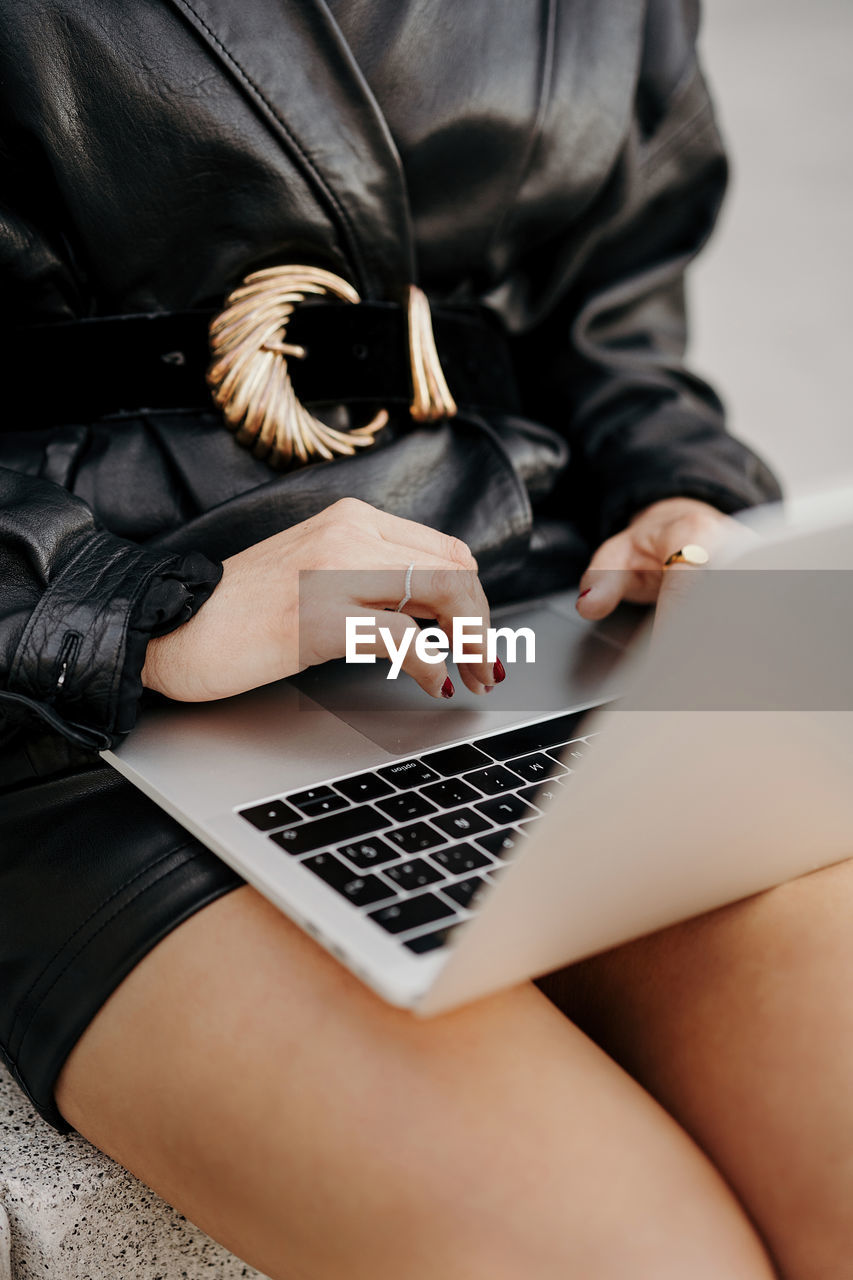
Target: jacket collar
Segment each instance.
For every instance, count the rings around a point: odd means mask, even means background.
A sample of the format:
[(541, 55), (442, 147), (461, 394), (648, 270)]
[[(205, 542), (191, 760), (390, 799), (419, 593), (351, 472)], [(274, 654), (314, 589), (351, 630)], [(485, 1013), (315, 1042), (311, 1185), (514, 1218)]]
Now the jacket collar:
[(399, 300), (401, 289), (416, 278), (414, 245), (407, 193), (400, 158), (383, 115), (324, 0), (304, 0), (286, 5), (286, 22), (280, 0), (252, 0), (236, 5), (233, 0), (168, 0), (204, 41), (239, 90), (244, 94), (315, 190), (318, 198), (337, 225), (352, 266), (354, 283), (364, 297)]

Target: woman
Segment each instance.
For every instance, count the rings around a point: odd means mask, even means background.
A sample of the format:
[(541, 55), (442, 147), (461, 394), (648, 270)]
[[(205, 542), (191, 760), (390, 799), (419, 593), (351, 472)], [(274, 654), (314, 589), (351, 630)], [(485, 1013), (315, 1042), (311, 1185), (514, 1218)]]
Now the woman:
[[(3, 745), (0, 1043), (20, 1083), (52, 1124), (76, 1127), (229, 1247), (272, 1276), (561, 1277), (840, 1277), (848, 1264), (853, 1133), (843, 1085), (853, 1057), (849, 1000), (838, 979), (851, 948), (839, 918), (852, 890), (847, 864), (573, 968), (537, 988), (527, 985), (425, 1025), (383, 1004), (168, 818), (99, 763), (95, 750), (131, 729), (142, 686), (180, 700), (226, 696), (342, 651), (336, 624), (354, 601), (330, 597), (303, 621), (313, 649), (300, 657), (292, 626), (300, 568), (436, 569), (409, 609), (447, 619), (493, 599), (581, 580), (580, 614), (602, 618), (622, 599), (653, 600), (664, 558), (687, 542), (708, 543), (732, 513), (778, 494), (764, 464), (724, 432), (719, 401), (683, 368), (682, 276), (716, 214), (726, 170), (694, 52), (696, 12), (689, 0), (480, 5), (196, 0), (62, 0), (47, 7), (3, 0), (3, 273), (10, 324), (0, 526)], [(362, 304), (303, 308), (257, 348), (287, 366), (317, 418), (260, 443), (267, 458), (307, 455), (278, 474), (248, 449), (264, 412), (233, 399), (218, 341), (245, 295), (226, 297), (255, 271), (290, 265)], [(414, 415), (408, 411), (407, 307), (432, 383)], [(225, 305), (210, 381), (238, 433), (227, 432), (205, 386), (207, 323)], [(411, 671), (432, 696), (449, 696), (446, 671)], [(478, 691), (501, 675), (480, 663), (463, 676)], [(422, 300), (433, 303), (434, 351)]]

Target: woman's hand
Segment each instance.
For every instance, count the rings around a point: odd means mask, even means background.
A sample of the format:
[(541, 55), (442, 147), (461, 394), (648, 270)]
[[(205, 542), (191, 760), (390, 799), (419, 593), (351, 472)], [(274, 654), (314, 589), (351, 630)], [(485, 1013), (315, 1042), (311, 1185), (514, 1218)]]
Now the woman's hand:
[[(356, 499), (343, 499), (319, 514), (226, 560), (222, 580), (202, 609), (178, 630), (149, 642), (142, 677), (144, 686), (180, 701), (204, 701), (230, 696), (293, 674), (306, 667), (345, 655), (345, 617), (376, 618), (376, 625), (390, 629), (397, 648), (404, 632), (417, 626), (413, 617), (433, 619), (449, 635), (454, 616), (482, 618), (483, 630), (489, 626), (489, 607), (477, 575), (477, 563), (464, 543), (427, 527), (380, 511)], [(446, 665), (423, 662), (411, 644), (401, 667), (431, 696), (453, 696)], [(484, 659), (484, 645), (480, 661), (460, 665), (462, 680), (478, 694), (495, 683), (495, 671)], [(404, 594), (407, 567), (414, 562), (410, 599), (403, 612), (393, 612)], [(387, 648), (379, 638), (373, 651), (387, 657)], [(319, 571), (300, 581), (300, 571), (312, 571)], [(361, 643), (358, 651), (369, 654), (371, 648)]]
[(598, 620), (608, 616), (622, 600), (638, 603), (652, 603), (657, 599), (663, 577), (663, 564), (669, 555), (690, 543), (698, 544), (711, 551), (736, 523), (709, 504), (691, 498), (671, 498), (654, 503), (637, 514), (626, 529), (606, 541), (598, 548), (580, 582), (576, 609), (585, 619)]

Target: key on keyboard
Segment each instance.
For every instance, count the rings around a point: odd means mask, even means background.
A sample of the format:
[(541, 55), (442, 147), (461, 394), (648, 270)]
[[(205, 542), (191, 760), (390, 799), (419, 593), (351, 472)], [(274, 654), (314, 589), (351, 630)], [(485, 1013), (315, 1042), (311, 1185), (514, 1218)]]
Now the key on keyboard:
[(345, 796), (340, 796), (330, 789), (328, 796), (319, 796), (314, 800), (297, 800), (295, 795), (288, 798), (302, 810), (306, 818), (319, 818), (321, 813), (337, 813), (338, 809), (350, 809), (350, 803)]
[(426, 786), (422, 790), (422, 794), (438, 806), (449, 809), (481, 798), (481, 793), (465, 782), (458, 778), (452, 778)]
[(334, 787), (348, 798), (354, 801), (369, 801), (392, 793), (393, 787), (377, 775), (370, 773), (366, 773), (335, 782)]
[(368, 841), (344, 845), (338, 848), (337, 852), (361, 870), (399, 859), (400, 851), (392, 848), (382, 839), (375, 837)]
[(477, 893), (487, 882), (482, 876), (473, 876), (442, 888), (442, 892), (451, 898), (464, 908), (468, 908)]
[(390, 825), (391, 820), (367, 804), (347, 810), (274, 833), (268, 837), (292, 854), (300, 854), (313, 851), (380, 830)]
[(357, 876), (331, 853), (325, 853), (305, 859), (303, 865), (310, 869), (328, 884), (357, 906), (365, 906), (396, 896), (397, 891), (387, 885), (376, 875)]
[(505, 794), (480, 803), (476, 806), (479, 811), (487, 815), (495, 823), (501, 825), (527, 820), (538, 816), (535, 810), (523, 799), (516, 795), (510, 794)]
[(302, 815), (282, 800), (273, 800), (263, 804), (240, 810), (240, 815), (259, 830), (266, 831), (302, 820)]
[(378, 801), (376, 805), (396, 821), (404, 821), (425, 816), (436, 812), (436, 807), (416, 791), (408, 791)]
[(488, 829), (489, 822), (473, 810), (468, 808), (437, 816), (433, 821), (436, 825), (453, 837), (467, 838)]
[(523, 788), (518, 793), (518, 796), (532, 804), (538, 805), (540, 808), (545, 807), (555, 800), (562, 787), (560, 781), (553, 780)]
[(445, 878), (443, 872), (421, 858), (413, 858), (388, 869), (385, 873), (387, 877), (395, 882), (402, 890), (411, 891), (421, 888)]
[(425, 822), (416, 822), (387, 833), (387, 838), (394, 843), (406, 853), (418, 853), (447, 841), (447, 836), (433, 828)]
[(520, 777), (500, 765), (493, 765), (466, 775), (466, 780), (476, 786), (480, 791), (489, 795), (497, 794), (518, 787), (521, 781)]
[(430, 854), (430, 859), (440, 865), (452, 876), (461, 875), (476, 869), (493, 865), (490, 858), (467, 843), (463, 843), (450, 848), (438, 850)]
[(385, 780), (402, 789), (410, 788), (437, 780), (438, 775), (419, 760), (413, 759), (396, 763), (377, 770), (378, 774)]
[(327, 813), (331, 813), (348, 807), (348, 800), (328, 787), (317, 787), (288, 797), (289, 801), (301, 809), (306, 816), (314, 817)]
[(413, 952), (417, 954), (422, 954), (444, 945), (456, 926), (451, 925), (443, 929), (430, 933), (420, 935), (406, 941), (404, 945)]
[(544, 753), (539, 753), (522, 758), (510, 760), (507, 765), (528, 782), (535, 782), (559, 775), (566, 771), (564, 766), (552, 757)]
[(390, 933), (399, 933), (455, 915), (455, 908), (441, 900), (434, 893), (426, 892), (403, 901), (369, 913), (369, 917)]
[(526, 836), (524, 830), (518, 830), (511, 828), (507, 830), (491, 831), (476, 838), (477, 844), (483, 847), (486, 851), (503, 860), (508, 860), (518, 849)]

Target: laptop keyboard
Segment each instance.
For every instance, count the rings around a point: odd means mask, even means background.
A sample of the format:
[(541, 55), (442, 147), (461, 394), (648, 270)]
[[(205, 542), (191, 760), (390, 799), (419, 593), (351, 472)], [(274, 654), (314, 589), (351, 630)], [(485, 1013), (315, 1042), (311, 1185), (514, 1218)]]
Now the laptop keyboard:
[(293, 792), (239, 810), (239, 815), (417, 955), (444, 945), (456, 924), (473, 914), (479, 890), (494, 880), (546, 806), (572, 778), (574, 764), (595, 736), (577, 737), (579, 714), (575, 713), (548, 719)]

